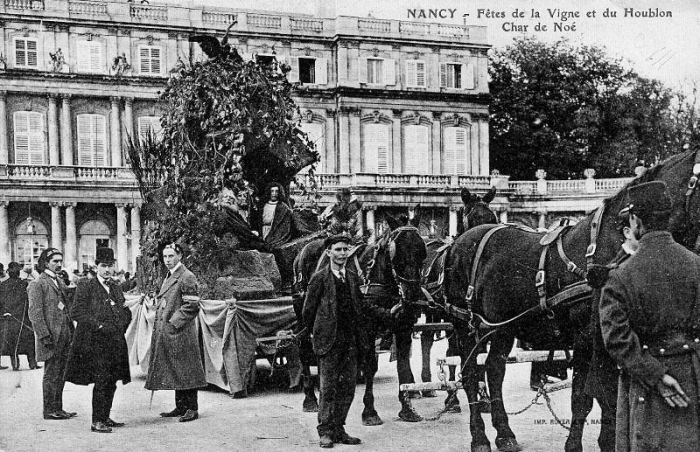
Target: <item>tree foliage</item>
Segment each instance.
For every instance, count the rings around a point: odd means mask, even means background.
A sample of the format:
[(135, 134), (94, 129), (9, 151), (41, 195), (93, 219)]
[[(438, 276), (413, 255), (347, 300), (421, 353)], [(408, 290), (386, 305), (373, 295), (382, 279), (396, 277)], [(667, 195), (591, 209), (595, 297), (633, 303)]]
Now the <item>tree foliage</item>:
[(594, 168), (599, 177), (617, 177), (631, 174), (636, 161), (655, 162), (683, 149), (675, 137), (670, 114), (674, 93), (657, 81), (646, 79), (625, 68), (621, 61), (609, 57), (603, 49), (593, 46), (574, 47), (565, 39), (549, 45), (528, 37), (518, 39), (510, 46), (493, 52), (490, 58), (490, 89), (493, 99), (490, 108), (491, 166), (514, 179), (532, 179), (537, 169), (545, 169), (550, 177), (555, 179), (580, 178), (585, 168)]
[(161, 119), (162, 129), (157, 139), (134, 140), (127, 146), (132, 167), (146, 201), (144, 212), (145, 229), (141, 248), (153, 265), (158, 261), (159, 249), (164, 243), (177, 241), (189, 249), (189, 264), (200, 275), (216, 273), (216, 267), (222, 267), (228, 260), (227, 256), (238, 248), (236, 236), (216, 228), (222, 222), (218, 196), (223, 186), (252, 189), (254, 203), (263, 204), (262, 194), (266, 185), (276, 180), (287, 188), (298, 171), (318, 160), (318, 155), (304, 133), (299, 128), (299, 110), (292, 98), (293, 86), (285, 78), (289, 68), (274, 60), (268, 64), (243, 60), (235, 49), (226, 46), (224, 53), (204, 61), (181, 65), (173, 70), (161, 98), (165, 112)]

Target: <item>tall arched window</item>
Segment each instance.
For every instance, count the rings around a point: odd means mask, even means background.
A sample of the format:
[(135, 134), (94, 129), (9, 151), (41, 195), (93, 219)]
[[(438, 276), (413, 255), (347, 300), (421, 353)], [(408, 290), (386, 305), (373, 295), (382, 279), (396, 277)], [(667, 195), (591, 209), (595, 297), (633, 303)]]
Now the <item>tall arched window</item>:
[(325, 155), (325, 125), (320, 123), (302, 122), (300, 125), (300, 129), (307, 134), (309, 140), (314, 143), (316, 152), (318, 152), (320, 156), (320, 160), (316, 165), (316, 173), (323, 173), (326, 166), (324, 161)]
[(96, 250), (99, 247), (110, 247), (111, 242), (110, 239), (111, 233), (109, 227), (103, 222), (99, 220), (91, 220), (86, 222), (80, 227), (79, 234), (79, 264), (80, 268), (85, 268), (94, 265)]
[(105, 116), (96, 114), (81, 114), (77, 116), (78, 159), (78, 165), (94, 167), (95, 166), (102, 167), (107, 166), (107, 152), (106, 121)]
[(470, 143), (469, 129), (462, 127), (444, 127), (444, 174), (453, 174), (462, 175), (467, 174), (468, 168), (468, 162)]
[(405, 134), (404, 141), (405, 163), (405, 173), (410, 174), (427, 174), (429, 171), (430, 141), (429, 139), (430, 131), (429, 127), (420, 125), (407, 125), (404, 129)]
[(27, 234), (27, 220), (22, 221), (15, 229), (15, 259), (19, 264), (23, 266), (28, 263), (33, 265), (37, 263), (41, 252), (48, 247), (48, 232), (46, 226), (41, 222), (34, 218), (32, 221), (35, 227), (34, 234)]
[(364, 171), (368, 173), (377, 173), (384, 174), (388, 172), (389, 160), (389, 128), (387, 125), (378, 123), (363, 124), (364, 132), (363, 139), (364, 149), (365, 167)]
[(13, 114), (14, 132), (14, 140), (15, 164), (22, 165), (44, 165), (45, 143), (44, 117), (41, 113), (29, 111), (18, 111)]

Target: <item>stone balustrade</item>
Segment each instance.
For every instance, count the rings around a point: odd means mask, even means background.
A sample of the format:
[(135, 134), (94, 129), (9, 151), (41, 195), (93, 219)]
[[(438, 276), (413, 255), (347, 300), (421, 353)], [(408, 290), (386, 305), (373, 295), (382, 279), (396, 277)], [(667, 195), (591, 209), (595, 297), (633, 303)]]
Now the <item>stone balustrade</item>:
[(219, 7), (215, 8), (200, 5), (160, 4), (153, 0), (150, 4), (136, 4), (118, 0), (3, 0), (0, 4), (0, 12), (15, 13), (19, 10), (31, 11), (39, 19), (93, 18), (102, 20), (107, 16), (116, 22), (137, 25), (150, 22), (191, 29), (213, 29), (224, 30), (235, 21), (234, 29), (242, 33), (269, 29), (282, 34), (312, 33), (330, 39), (338, 35), (375, 36), (385, 38), (411, 38), (419, 40), (445, 40), (449, 42), (487, 45), (486, 27), (365, 18), (342, 16), (323, 18), (299, 14), (269, 14), (255, 13)]

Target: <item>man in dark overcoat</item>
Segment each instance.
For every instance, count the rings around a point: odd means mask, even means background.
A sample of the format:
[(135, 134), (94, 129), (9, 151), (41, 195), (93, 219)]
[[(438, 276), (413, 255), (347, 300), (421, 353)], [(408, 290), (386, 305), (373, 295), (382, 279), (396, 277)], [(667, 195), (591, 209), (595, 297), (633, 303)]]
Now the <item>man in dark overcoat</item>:
[(616, 451), (642, 451), (687, 452), (700, 450), (700, 420), (698, 414), (698, 389), (700, 382), (700, 257), (675, 242), (666, 229), (671, 212), (671, 202), (665, 183), (656, 180), (628, 188), (631, 230), (639, 240), (638, 252), (623, 265), (612, 271), (602, 291), (600, 305), (600, 325), (605, 346), (622, 370), (618, 394), (616, 432)]
[(361, 297), (359, 276), (345, 266), (347, 260), (350, 238), (342, 235), (328, 237), (324, 243), (331, 262), (314, 274), (310, 280), (302, 311), (304, 321), (312, 335), (313, 350), (318, 357), (320, 384), (320, 401), (318, 415), (318, 431), (321, 447), (329, 448), (338, 443), (355, 445), (361, 443), (360, 439), (349, 436), (344, 429), (346, 418), (354, 396), (356, 381), (359, 349), (367, 345), (362, 328), (365, 323), (362, 319), (360, 309)]
[(125, 305), (125, 299), (118, 279), (114, 277), (114, 251), (109, 248), (97, 248), (96, 253), (96, 267), (97, 277), (80, 283), (76, 289), (74, 302), (71, 311), (72, 318), (77, 324), (67, 363), (66, 381), (80, 385), (88, 385), (94, 383), (92, 398), (92, 418), (91, 431), (101, 433), (110, 433), (113, 427), (120, 427), (125, 424), (111, 420), (110, 413), (116, 389), (116, 382), (121, 380), (123, 385), (131, 382), (127, 343), (124, 335), (131, 320), (131, 311)]
[(0, 355), (10, 355), (13, 370), (19, 370), (19, 355), (26, 355), (30, 369), (39, 369), (35, 356), (34, 334), (29, 318), (28, 309), (29, 305), (27, 291), (28, 282), (20, 279), (21, 266), (16, 262), (11, 262), (8, 266), (8, 279), (0, 283), (0, 300), (2, 300), (3, 306), (0, 312), (3, 329), (2, 338), (0, 342)]
[(36, 359), (44, 362), (43, 391), (43, 413), (44, 419), (55, 420), (62, 420), (77, 416), (76, 412), (66, 412), (63, 408), (62, 394), (65, 383), (64, 376), (68, 353), (74, 330), (69, 311), (71, 301), (64, 283), (57, 275), (61, 268), (63, 260), (63, 254), (56, 248), (47, 248), (40, 255), (37, 267), (40, 275), (29, 283), (28, 287), (29, 309), (29, 315), (35, 335)]
[(192, 421), (198, 418), (198, 402), (197, 389), (207, 385), (199, 345), (196, 320), (199, 310), (199, 287), (196, 277), (182, 263), (182, 250), (179, 244), (167, 244), (162, 252), (164, 262), (169, 271), (156, 298), (157, 307), (152, 338), (152, 351), (145, 388), (151, 390), (175, 390), (175, 409), (169, 412), (160, 413), (162, 417), (180, 417), (180, 422)]

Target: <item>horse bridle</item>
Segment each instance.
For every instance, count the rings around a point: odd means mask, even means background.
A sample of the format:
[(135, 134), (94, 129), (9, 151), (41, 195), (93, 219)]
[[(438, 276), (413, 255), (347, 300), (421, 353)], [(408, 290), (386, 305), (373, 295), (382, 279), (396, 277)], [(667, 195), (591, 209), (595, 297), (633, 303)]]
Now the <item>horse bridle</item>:
[(373, 255), (368, 263), (365, 272), (360, 272), (363, 280), (363, 293), (366, 294), (370, 286), (375, 286), (384, 287), (391, 286), (390, 284), (372, 283), (370, 279), (372, 270), (375, 266), (378, 255), (383, 247), (389, 252), (389, 263), (394, 281), (399, 293), (401, 301), (405, 300), (405, 293), (403, 286), (410, 283), (420, 284), (420, 278), (407, 278), (398, 274), (394, 268), (393, 261), (396, 251), (396, 240), (402, 233), (411, 231), (418, 233), (419, 231), (416, 227), (410, 226), (403, 226), (393, 230), (373, 247)]
[[(698, 180), (700, 177), (700, 150), (696, 150), (694, 160), (693, 173), (688, 180), (687, 187), (685, 194), (685, 202), (684, 208), (686, 216), (690, 219), (691, 218), (690, 207), (690, 203), (694, 193), (696, 192), (698, 184)], [(698, 253), (700, 250), (700, 233), (696, 239), (693, 252)]]

